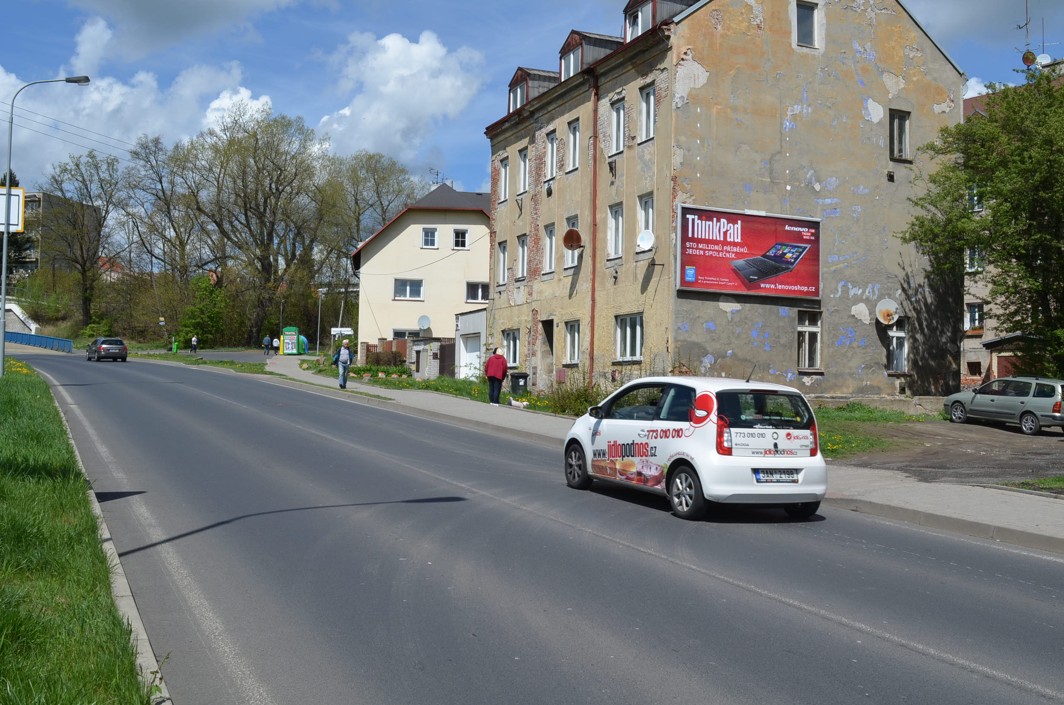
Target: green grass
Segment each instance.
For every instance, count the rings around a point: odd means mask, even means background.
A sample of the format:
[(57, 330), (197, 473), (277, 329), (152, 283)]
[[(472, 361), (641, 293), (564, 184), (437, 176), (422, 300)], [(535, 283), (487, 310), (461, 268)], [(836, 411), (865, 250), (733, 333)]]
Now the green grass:
[(195, 356), (185, 352), (177, 353), (133, 354), (129, 357), (143, 357), (147, 359), (176, 362), (188, 365), (204, 365), (229, 369), (239, 373), (254, 374), (275, 374), (267, 371), (265, 362), (242, 362), (227, 360), (210, 360)]
[(6, 705), (144, 704), (150, 701), (149, 687), (139, 680), (132, 634), (115, 607), (110, 589), (110, 566), (100, 544), (97, 525), (87, 494), (88, 487), (47, 384), (22, 362), (8, 357), (0, 386), (0, 701)]
[(840, 406), (816, 405), (817, 430), (820, 434), (820, 448), (826, 457), (832, 460), (888, 448), (895, 441), (882, 433), (884, 424), (901, 423), (912, 421), (928, 421), (939, 418), (938, 416), (914, 415), (888, 409), (882, 409), (853, 402)]
[(1045, 478), (1037, 478), (1014, 482), (1007, 482), (1001, 484), (1022, 489), (1038, 491), (1050, 492), (1058, 494), (1064, 494), (1064, 476), (1056, 476)]

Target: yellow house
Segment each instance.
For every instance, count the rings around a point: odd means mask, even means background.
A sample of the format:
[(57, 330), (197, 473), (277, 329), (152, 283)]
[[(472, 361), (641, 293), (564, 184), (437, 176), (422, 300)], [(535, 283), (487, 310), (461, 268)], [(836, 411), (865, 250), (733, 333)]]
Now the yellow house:
[(834, 0), (631, 0), (623, 9), (622, 35), (612, 37), (572, 31), (560, 48), (558, 70), (517, 69), (511, 81), (507, 114), (485, 129), (491, 144), (491, 296), (487, 325), (489, 345), (502, 345), (512, 367), (530, 373), (530, 386), (542, 388), (573, 374), (611, 381), (681, 368), (712, 376), (749, 376), (794, 384), (811, 393), (849, 395), (941, 394), (956, 387), (960, 372), (956, 314), (962, 294), (929, 280), (922, 255), (896, 237), (912, 217), (917, 173), (930, 167), (916, 147), (935, 138), (940, 127), (960, 122), (964, 76), (897, 0), (853, 4)]

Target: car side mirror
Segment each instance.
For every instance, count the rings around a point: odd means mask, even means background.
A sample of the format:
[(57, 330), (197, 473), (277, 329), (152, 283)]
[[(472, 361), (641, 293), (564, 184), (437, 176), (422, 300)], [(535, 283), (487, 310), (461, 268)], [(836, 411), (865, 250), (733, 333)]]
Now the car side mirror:
[(593, 418), (597, 419), (601, 419), (604, 417), (602, 408), (599, 406), (593, 406), (588, 408), (588, 415)]

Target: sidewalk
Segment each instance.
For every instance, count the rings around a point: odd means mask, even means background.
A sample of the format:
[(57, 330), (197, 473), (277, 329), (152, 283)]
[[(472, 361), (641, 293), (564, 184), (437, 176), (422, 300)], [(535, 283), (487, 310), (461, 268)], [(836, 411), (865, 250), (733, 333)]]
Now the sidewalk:
[[(824, 503), (835, 507), (912, 523), (933, 529), (948, 531), (1034, 549), (1064, 554), (1064, 501), (1052, 496), (990, 487), (920, 482), (898, 471), (868, 469), (833, 463), (829, 458), (829, 491)], [(335, 378), (320, 376), (301, 369), (299, 356), (271, 356), (266, 363), (270, 371), (300, 382), (325, 387), (356, 402), (386, 408), (479, 430), (490, 429), (510, 436), (557, 447), (561, 479), (561, 442), (572, 423), (572, 419), (505, 406), (495, 407), (480, 402), (427, 391), (382, 389), (350, 378), (347, 392), (338, 389)]]

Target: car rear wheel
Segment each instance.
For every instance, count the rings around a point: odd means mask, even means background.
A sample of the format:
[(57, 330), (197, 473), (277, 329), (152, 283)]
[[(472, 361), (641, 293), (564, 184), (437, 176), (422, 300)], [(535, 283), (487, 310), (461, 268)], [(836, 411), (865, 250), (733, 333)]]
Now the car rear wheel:
[(1040, 422), (1035, 414), (1029, 412), (1022, 415), (1020, 419), (1020, 427), (1024, 434), (1029, 435), (1038, 435), (1041, 430), (1041, 426)]
[(586, 456), (581, 445), (577, 442), (573, 442), (567, 447), (565, 455), (565, 472), (566, 482), (569, 487), (582, 490), (587, 489), (592, 485), (592, 479), (588, 470)]
[(967, 413), (964, 405), (960, 402), (955, 402), (950, 408), (950, 420), (954, 423), (965, 423), (967, 419)]
[(820, 503), (818, 500), (813, 502), (808, 502), (792, 504), (784, 506), (784, 510), (791, 519), (802, 520), (809, 519), (819, 511)]
[(698, 520), (705, 514), (706, 502), (697, 473), (691, 467), (684, 465), (675, 469), (669, 474), (668, 483), (668, 496), (673, 513), (680, 518), (688, 520)]

